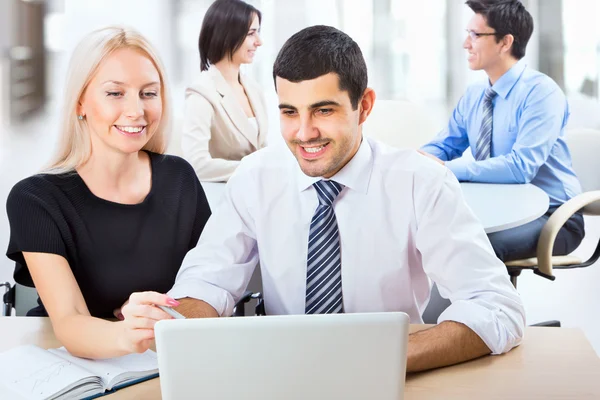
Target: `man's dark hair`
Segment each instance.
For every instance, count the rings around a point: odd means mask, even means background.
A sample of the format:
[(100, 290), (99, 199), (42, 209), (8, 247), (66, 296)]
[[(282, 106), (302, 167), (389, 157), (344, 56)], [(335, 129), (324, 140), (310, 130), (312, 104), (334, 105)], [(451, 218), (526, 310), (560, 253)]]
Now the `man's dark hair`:
[(201, 71), (207, 70), (210, 65), (220, 61), (226, 56), (231, 58), (236, 50), (241, 46), (246, 38), (255, 15), (258, 17), (260, 24), (262, 19), (261, 13), (254, 7), (240, 0), (216, 0), (208, 9), (204, 17), (200, 31), (198, 43), (201, 65)]
[(469, 6), (473, 12), (482, 16), (490, 27), (494, 29), (496, 33), (496, 42), (499, 42), (505, 36), (509, 34), (513, 35), (514, 41), (511, 50), (511, 55), (517, 59), (521, 59), (525, 56), (526, 48), (528, 42), (532, 34), (534, 26), (533, 19), (531, 15), (519, 0), (469, 0), (464, 3)]
[(339, 88), (348, 92), (353, 109), (357, 109), (359, 101), (367, 87), (368, 82), (366, 62), (357, 43), (345, 33), (335, 28), (328, 26), (319, 25), (306, 28), (298, 32), (288, 39), (279, 52), (273, 67), (273, 80), (279, 77), (292, 82), (298, 82), (315, 79), (329, 73), (336, 73), (339, 79)]

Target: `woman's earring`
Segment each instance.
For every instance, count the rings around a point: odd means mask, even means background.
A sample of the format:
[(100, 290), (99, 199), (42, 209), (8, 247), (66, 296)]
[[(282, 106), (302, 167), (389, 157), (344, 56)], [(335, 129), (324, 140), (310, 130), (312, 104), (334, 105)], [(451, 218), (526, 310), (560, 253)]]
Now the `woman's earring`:
[(83, 115), (79, 115), (78, 118), (79, 120), (83, 120)]

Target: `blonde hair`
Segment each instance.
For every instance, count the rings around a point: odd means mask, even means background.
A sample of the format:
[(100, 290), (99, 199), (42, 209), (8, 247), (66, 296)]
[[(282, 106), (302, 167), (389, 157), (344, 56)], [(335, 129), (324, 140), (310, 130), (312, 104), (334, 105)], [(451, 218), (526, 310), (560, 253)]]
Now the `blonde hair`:
[(60, 129), (60, 140), (58, 148), (49, 166), (44, 172), (55, 174), (71, 172), (86, 163), (89, 159), (92, 152), (89, 128), (85, 119), (78, 119), (77, 108), (83, 94), (102, 62), (111, 54), (117, 50), (127, 48), (139, 51), (151, 60), (157, 70), (160, 77), (162, 105), (162, 118), (152, 138), (144, 145), (143, 150), (159, 153), (165, 153), (168, 140), (167, 135), (171, 128), (171, 106), (164, 68), (156, 52), (150, 43), (140, 34), (136, 31), (128, 28), (117, 26), (111, 26), (94, 31), (86, 36), (76, 47), (71, 58), (68, 71)]

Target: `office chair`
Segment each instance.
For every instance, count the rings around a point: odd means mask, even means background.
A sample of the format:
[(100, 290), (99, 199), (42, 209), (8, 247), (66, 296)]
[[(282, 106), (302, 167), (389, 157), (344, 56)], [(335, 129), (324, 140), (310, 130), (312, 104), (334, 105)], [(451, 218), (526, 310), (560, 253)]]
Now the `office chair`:
[(512, 261), (505, 263), (514, 286), (517, 287), (517, 278), (523, 270), (529, 269), (538, 275), (551, 280), (556, 280), (552, 270), (582, 268), (587, 267), (595, 263), (600, 257), (600, 237), (595, 250), (590, 258), (586, 262), (572, 255), (560, 256), (553, 256), (554, 242), (559, 231), (566, 221), (578, 211), (582, 211), (584, 215), (600, 215), (600, 163), (600, 131), (591, 129), (576, 129), (568, 132), (568, 144), (572, 155), (573, 167), (582, 186), (583, 192), (560, 206), (550, 217), (543, 228), (537, 246), (537, 257)]
[(3, 295), (2, 316), (10, 316), (12, 313), (12, 309), (14, 305), (15, 301), (15, 289), (11, 286), (9, 282), (0, 283), (0, 287), (4, 287), (5, 291)]
[[(597, 154), (600, 150), (600, 131), (591, 129), (576, 129), (568, 132), (568, 142), (572, 157), (573, 167), (581, 183), (583, 192), (560, 206), (551, 216), (542, 229), (537, 246), (537, 257), (512, 261), (505, 263), (513, 285), (517, 288), (517, 278), (523, 270), (529, 269), (538, 275), (551, 280), (556, 280), (552, 270), (583, 268), (594, 264), (600, 257), (600, 237), (595, 250), (589, 259), (584, 261), (577, 257), (571, 255), (559, 256), (553, 256), (554, 242), (559, 231), (566, 221), (578, 211), (582, 211), (584, 215), (600, 215), (600, 168), (600, 158)], [(544, 326), (560, 327), (560, 321), (547, 321), (537, 325)]]
[(4, 283), (0, 283), (0, 286), (5, 286), (5, 292), (3, 296), (3, 304), (2, 315), (10, 316), (12, 313), (12, 309), (14, 308), (16, 316), (25, 316), (27, 312), (38, 305), (37, 301), (38, 297), (37, 290), (33, 287), (28, 287), (17, 283), (11, 286), (8, 282)]
[(253, 300), (257, 301), (255, 308), (255, 316), (262, 316), (266, 315), (264, 306), (264, 302), (263, 297), (261, 292), (246, 291), (243, 296), (239, 299), (234, 308), (232, 316), (236, 317), (245, 316), (245, 308), (246, 304)]

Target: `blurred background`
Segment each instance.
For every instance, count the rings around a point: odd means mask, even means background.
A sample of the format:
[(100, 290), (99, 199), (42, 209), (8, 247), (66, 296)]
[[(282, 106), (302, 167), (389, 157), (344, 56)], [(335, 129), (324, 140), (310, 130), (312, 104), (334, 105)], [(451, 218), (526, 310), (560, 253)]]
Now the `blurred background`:
[[(55, 146), (57, 133), (56, 116), (61, 105), (64, 78), (71, 50), (80, 39), (91, 30), (110, 24), (124, 24), (136, 28), (156, 46), (166, 66), (171, 84), (176, 115), (181, 116), (185, 89), (199, 75), (198, 35), (203, 16), (212, 0), (0, 0), (0, 202), (3, 208), (10, 189), (17, 181), (38, 171), (49, 158)], [(425, 108), (439, 129), (443, 127), (453, 107), (469, 83), (485, 78), (483, 72), (474, 72), (467, 69), (466, 55), (462, 47), (467, 22), (472, 14), (462, 0), (247, 0), (263, 13), (262, 34), (264, 44), (258, 51), (254, 63), (244, 69), (265, 89), (270, 108), (270, 117), (278, 124), (271, 68), (278, 51), (288, 37), (304, 27), (317, 24), (332, 25), (347, 32), (361, 47), (368, 64), (370, 85), (376, 90), (379, 99), (407, 99)], [(587, 127), (600, 129), (600, 0), (522, 0), (534, 17), (535, 29), (527, 50), (526, 60), (530, 66), (547, 74), (559, 84), (568, 97), (572, 113), (568, 127)], [(524, 274), (520, 279), (519, 289), (525, 301), (530, 323), (550, 319), (560, 319), (564, 326), (582, 327), (600, 354), (600, 293), (595, 287), (600, 280), (600, 268), (596, 267), (557, 273), (557, 281), (550, 282), (530, 274)], [(0, 281), (12, 281), (13, 264), (3, 255), (0, 259)], [(0, 213), (0, 248), (5, 252), (9, 234), (6, 212)], [(587, 235), (596, 239), (600, 234), (600, 221), (586, 217)], [(585, 242), (579, 250), (585, 259), (593, 249)], [(281, 140), (276, 128), (269, 132), (270, 142)]]
[[(257, 54), (255, 63), (245, 70), (269, 91), (273, 91), (271, 65), (280, 47), (289, 36), (304, 27), (316, 24), (332, 25), (345, 31), (359, 43), (367, 60), (371, 86), (375, 88), (380, 99), (406, 99), (440, 109), (442, 119), (470, 82), (481, 78), (481, 74), (468, 71), (462, 46), (465, 26), (472, 12), (459, 0), (250, 0), (263, 14), (262, 35), (265, 43)], [(109, 24), (124, 24), (136, 28), (148, 37), (158, 49), (166, 65), (171, 83), (177, 88), (184, 88), (198, 73), (197, 37), (203, 16), (212, 0), (1, 0), (0, 5), (0, 112), (2, 124), (17, 123), (27, 119), (36, 111), (60, 101), (65, 70), (71, 50), (83, 35), (96, 28)], [(600, 82), (600, 26), (596, 23), (600, 15), (600, 0), (522, 0), (535, 19), (535, 30), (526, 55), (529, 65), (551, 76), (574, 101), (597, 105)], [(600, 126), (599, 120), (585, 120), (585, 113), (576, 108), (571, 122)], [(182, 101), (183, 93), (175, 91), (175, 100)]]

